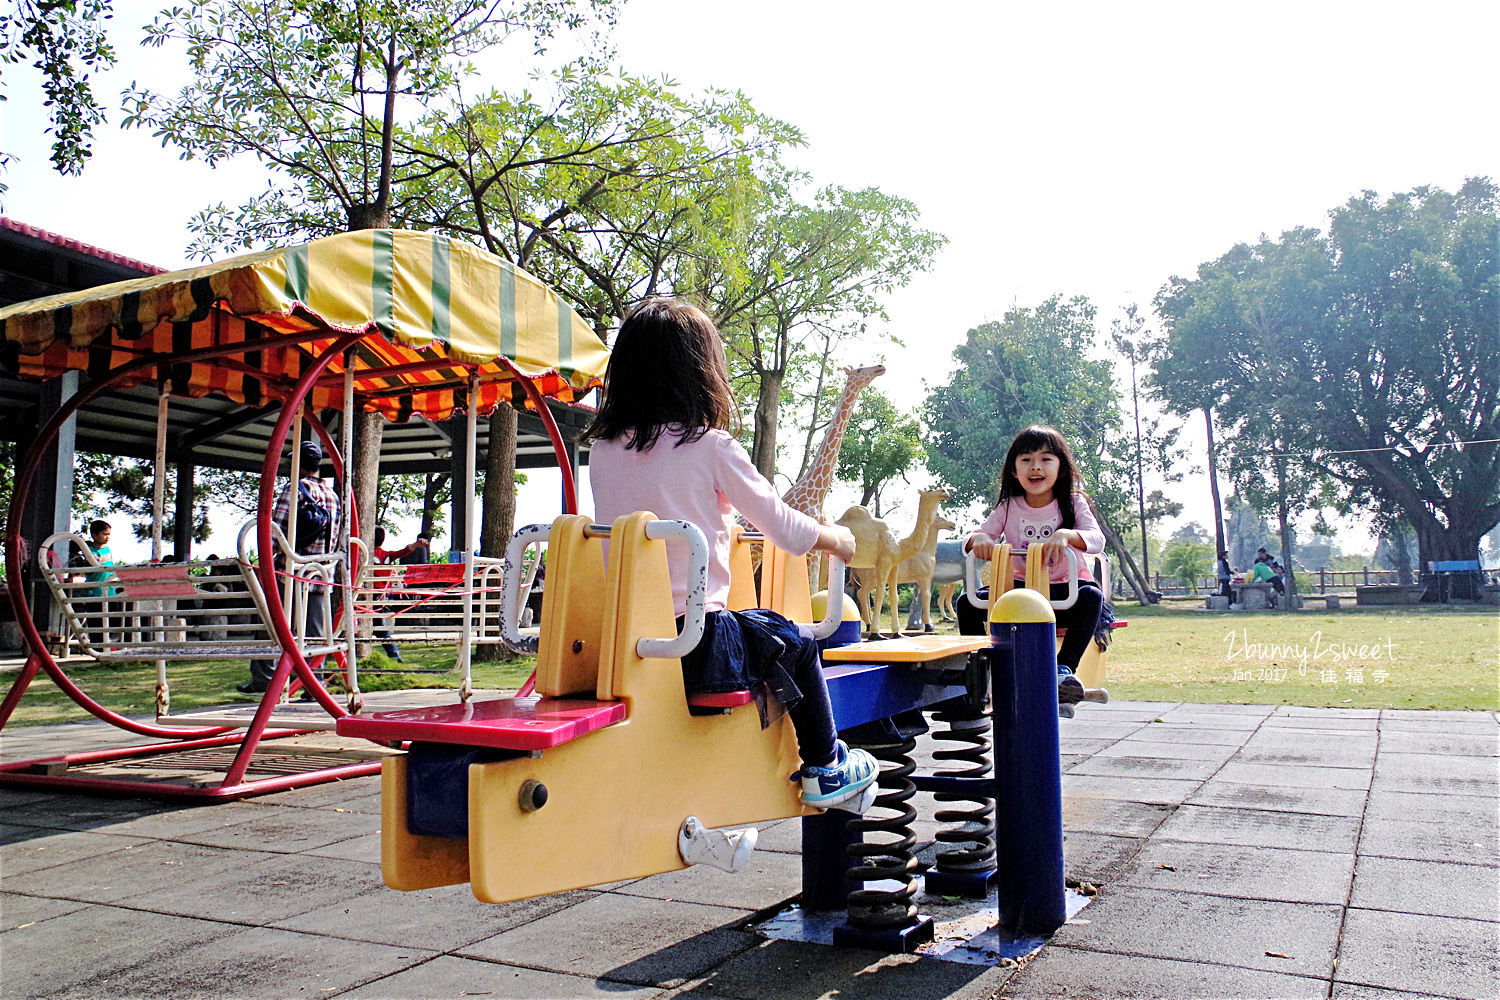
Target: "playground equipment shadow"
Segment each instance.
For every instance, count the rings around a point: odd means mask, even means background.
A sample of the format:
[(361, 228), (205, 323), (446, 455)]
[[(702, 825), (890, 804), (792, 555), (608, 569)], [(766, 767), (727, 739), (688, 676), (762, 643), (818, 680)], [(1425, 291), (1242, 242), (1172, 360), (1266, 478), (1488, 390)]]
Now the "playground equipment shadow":
[[(1061, 724), (1067, 875), (1098, 888), (1098, 895), (1024, 968), (991, 967), (760, 938), (749, 924), (797, 894), (801, 829), (795, 820), (767, 825), (748, 871), (736, 876), (702, 867), (499, 906), (478, 903), (465, 885), (408, 894), (387, 890), (379, 879), (379, 779), (369, 777), (206, 807), (0, 788), (0, 995), (6, 998), (261, 997), (729, 998), (733, 1000), (1034, 997), (1281, 998), (1490, 1000), (1500, 992), (1500, 718), (1490, 713), (1123, 702), (1087, 708)], [(0, 760), (80, 751), (119, 734), (97, 722), (11, 730), (0, 736)], [(922, 739), (917, 762), (928, 767), (931, 745)]]

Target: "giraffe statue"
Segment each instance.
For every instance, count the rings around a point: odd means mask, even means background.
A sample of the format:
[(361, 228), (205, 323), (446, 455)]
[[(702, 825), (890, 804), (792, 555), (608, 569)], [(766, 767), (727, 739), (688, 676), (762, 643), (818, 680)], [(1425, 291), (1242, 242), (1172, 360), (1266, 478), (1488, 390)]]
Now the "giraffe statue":
[(809, 466), (800, 478), (783, 496), (783, 501), (796, 510), (816, 518), (821, 515), (824, 502), (832, 484), (843, 435), (851, 419), (856, 399), (864, 387), (887, 370), (883, 365), (845, 368), (846, 381), (825, 434)]

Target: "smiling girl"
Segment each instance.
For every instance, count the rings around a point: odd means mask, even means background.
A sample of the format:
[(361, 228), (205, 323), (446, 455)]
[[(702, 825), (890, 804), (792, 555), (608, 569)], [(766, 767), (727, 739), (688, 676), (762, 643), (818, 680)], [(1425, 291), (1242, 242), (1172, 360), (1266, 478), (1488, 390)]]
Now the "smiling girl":
[[(1069, 608), (1057, 611), (1057, 627), (1068, 631), (1058, 654), (1060, 713), (1069, 718), (1072, 714), (1072, 704), (1082, 697), (1082, 684), (1072, 676), (1099, 625), (1105, 599), (1090, 571), (1085, 555), (1102, 552), (1106, 540), (1080, 484), (1080, 477), (1071, 450), (1057, 429), (1034, 424), (1019, 433), (1010, 446), (1001, 475), (997, 505), (980, 527), (965, 538), (964, 549), (988, 560), (997, 542), (1006, 541), (1017, 551), (1036, 544), (1046, 548), (1052, 601), (1066, 598), (1070, 573), (1066, 548), (1077, 550), (1079, 587), (1077, 601)], [(959, 611), (960, 631), (966, 634), (984, 634), (984, 612), (963, 600)], [(1015, 578), (1019, 587), (1024, 576), (1025, 553), (1015, 555)]]

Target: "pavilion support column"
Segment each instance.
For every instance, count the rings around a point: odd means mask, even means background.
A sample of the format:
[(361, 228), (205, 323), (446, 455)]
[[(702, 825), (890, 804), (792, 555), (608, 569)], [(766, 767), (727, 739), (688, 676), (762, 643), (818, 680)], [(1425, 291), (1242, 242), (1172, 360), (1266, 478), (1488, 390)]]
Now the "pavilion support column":
[[(51, 457), (43, 460), (37, 471), (35, 491), (28, 504), (22, 529), (28, 556), (25, 563), (26, 585), (36, 627), (43, 632), (60, 632), (62, 627), (61, 615), (44, 583), (36, 576), (34, 559), (41, 542), (55, 532), (68, 530), (71, 525), (71, 506), (74, 487), (76, 416), (68, 419), (59, 430)], [(29, 424), (34, 428), (43, 425), (77, 392), (79, 380), (78, 373), (70, 371), (42, 383), (36, 419)], [(22, 439), (17, 462), (24, 461), (35, 442)], [(58, 557), (66, 561), (69, 552), (62, 550)]]
[(176, 466), (173, 549), (177, 561), (191, 561), (195, 522), (195, 477), (196, 467), (189, 455), (183, 455)]
[(467, 504), (463, 491), (465, 480), (466, 452), (463, 444), (467, 434), (467, 419), (463, 413), (456, 411), (447, 422), (449, 440), (453, 443), (450, 452), (450, 551), (462, 551), (468, 536)]

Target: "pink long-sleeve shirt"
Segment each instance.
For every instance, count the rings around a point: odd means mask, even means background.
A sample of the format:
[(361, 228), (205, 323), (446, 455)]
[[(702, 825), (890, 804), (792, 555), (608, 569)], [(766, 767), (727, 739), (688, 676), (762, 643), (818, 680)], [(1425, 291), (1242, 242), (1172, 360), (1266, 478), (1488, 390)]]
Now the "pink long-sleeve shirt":
[[(965, 552), (977, 534), (984, 534), (995, 542), (1007, 541), (1013, 549), (1044, 542), (1061, 526), (1062, 514), (1056, 499), (1041, 508), (1032, 508), (1023, 497), (1013, 497), (995, 508), (977, 530), (966, 538)], [(1082, 494), (1074, 494), (1073, 501), (1075, 519), (1074, 530), (1079, 532), (1086, 544), (1079, 560), (1079, 580), (1093, 580), (1087, 560), (1082, 558), (1083, 553), (1094, 554), (1104, 551), (1105, 539), (1091, 508)], [(1069, 561), (1064, 557), (1050, 568), (1050, 583), (1066, 583), (1069, 578)], [(1015, 574), (1019, 579), (1025, 572), (1025, 553), (1015, 556)]]
[[(645, 452), (625, 448), (626, 437), (596, 441), (590, 449), (589, 472), (597, 522), (608, 524), (620, 516), (640, 510), (650, 511), (659, 518), (691, 521), (703, 530), (710, 546), (705, 607), (712, 612), (725, 609), (730, 587), (730, 545), (733, 511), (737, 509), (778, 547), (793, 554), (807, 554), (818, 540), (819, 522), (783, 503), (770, 483), (756, 470), (742, 446), (724, 430), (710, 430), (699, 440), (680, 444), (682, 432), (671, 427)], [(668, 557), (676, 614), (684, 613), (687, 595), (686, 550), (679, 543), (668, 541)]]

